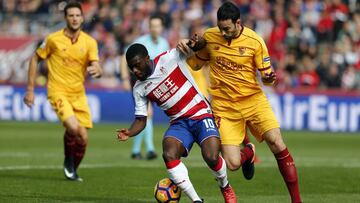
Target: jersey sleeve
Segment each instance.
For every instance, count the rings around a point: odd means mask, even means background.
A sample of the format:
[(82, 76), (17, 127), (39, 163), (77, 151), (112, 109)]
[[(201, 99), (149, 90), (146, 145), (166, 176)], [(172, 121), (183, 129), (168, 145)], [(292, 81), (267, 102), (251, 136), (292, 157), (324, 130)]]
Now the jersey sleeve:
[[(256, 51), (255, 56), (255, 61), (256, 67), (259, 71), (261, 75), (262, 78), (265, 77), (265, 74), (268, 74), (272, 72), (273, 71), (272, 68), (270, 60), (270, 57), (265, 43), (262, 38), (259, 37), (259, 46)], [(270, 83), (265, 83), (263, 80), (263, 84), (269, 86), (274, 84), (276, 82), (274, 81)]]
[(256, 68), (260, 71), (261, 75), (266, 74), (264, 73), (268, 73), (272, 72), (271, 67), (270, 57), (265, 43), (259, 36), (259, 44), (256, 50), (254, 59), (255, 61)]
[(133, 95), (135, 102), (135, 116), (147, 116), (147, 106), (148, 102), (147, 98), (143, 95), (141, 90), (140, 90), (138, 85), (135, 84), (133, 91)]
[(97, 42), (95, 40), (91, 39), (90, 41), (89, 39), (89, 56), (88, 60), (91, 61), (99, 61), (98, 50)]
[(51, 53), (51, 47), (52, 42), (51, 38), (47, 37), (41, 44), (37, 49), (36, 52), (39, 57), (43, 59), (46, 59)]

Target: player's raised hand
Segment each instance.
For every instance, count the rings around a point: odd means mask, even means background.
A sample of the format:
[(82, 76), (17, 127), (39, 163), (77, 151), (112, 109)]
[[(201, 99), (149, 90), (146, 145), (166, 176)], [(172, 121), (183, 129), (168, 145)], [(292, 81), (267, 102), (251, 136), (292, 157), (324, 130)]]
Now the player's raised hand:
[(184, 54), (188, 56), (192, 54), (192, 52), (195, 52), (200, 50), (206, 46), (206, 40), (196, 34), (195, 34), (190, 38), (192, 39), (184, 39), (180, 40), (176, 48)]
[(181, 39), (178, 43), (176, 47), (180, 52), (187, 56), (191, 55), (193, 52), (189, 46), (187, 44), (189, 41), (189, 39)]
[(30, 90), (26, 91), (25, 95), (23, 100), (26, 105), (31, 108), (34, 104), (34, 98), (35, 100), (34, 91), (28, 91)]
[(101, 66), (95, 65), (91, 65), (87, 67), (87, 73), (93, 78), (97, 78), (101, 77), (102, 73), (102, 71), (100, 67)]
[(187, 46), (191, 48), (194, 52), (198, 51), (202, 49), (206, 46), (206, 40), (202, 37), (196, 34), (194, 34), (191, 39), (187, 42)]
[(272, 84), (275, 80), (276, 82), (276, 76), (275, 72), (271, 71), (273, 72), (267, 73), (266, 72), (262, 78), (262, 82), (265, 84)]
[(126, 141), (129, 137), (129, 130), (127, 129), (118, 129), (116, 130), (117, 134), (117, 139), (120, 141)]

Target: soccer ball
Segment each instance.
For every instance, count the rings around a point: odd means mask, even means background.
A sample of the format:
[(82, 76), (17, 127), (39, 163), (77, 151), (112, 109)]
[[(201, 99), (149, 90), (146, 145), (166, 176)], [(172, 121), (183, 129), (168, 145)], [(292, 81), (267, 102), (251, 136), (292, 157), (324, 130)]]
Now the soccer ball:
[(180, 188), (178, 188), (174, 182), (168, 178), (163, 178), (165, 179), (161, 179), (155, 186), (154, 191), (154, 196), (156, 200), (160, 203), (178, 203), (180, 199), (181, 195), (181, 191)]

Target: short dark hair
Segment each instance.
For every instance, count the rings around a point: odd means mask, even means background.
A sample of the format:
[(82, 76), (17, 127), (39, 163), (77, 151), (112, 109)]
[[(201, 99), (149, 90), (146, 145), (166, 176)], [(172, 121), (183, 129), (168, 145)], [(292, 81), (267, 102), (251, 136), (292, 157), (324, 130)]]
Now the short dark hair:
[(217, 20), (220, 21), (231, 19), (234, 24), (239, 18), (240, 20), (240, 13), (239, 9), (236, 5), (231, 2), (227, 1), (228, 2), (223, 3), (221, 7), (218, 9), (217, 14)]
[(82, 8), (80, 3), (75, 1), (71, 1), (69, 2), (68, 2), (64, 8), (64, 16), (68, 15), (67, 14), (67, 10), (71, 8), (77, 8), (81, 11), (81, 15), (83, 13)]
[(164, 21), (165, 21), (163, 16), (157, 13), (153, 14), (150, 16), (149, 22), (154, 19), (160, 19), (162, 24), (163, 25), (164, 25)]
[(136, 56), (140, 56), (142, 58), (146, 58), (144, 57), (148, 56), (148, 52), (145, 46), (141, 44), (137, 43), (134, 43), (136, 44), (133, 44), (127, 49), (126, 54), (126, 60), (128, 61), (132, 59)]

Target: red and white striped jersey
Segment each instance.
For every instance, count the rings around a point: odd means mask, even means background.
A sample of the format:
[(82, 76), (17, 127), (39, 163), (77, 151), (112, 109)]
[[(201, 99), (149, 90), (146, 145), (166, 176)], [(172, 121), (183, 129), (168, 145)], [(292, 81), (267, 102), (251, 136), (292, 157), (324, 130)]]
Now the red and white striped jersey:
[(178, 50), (172, 49), (157, 56), (154, 60), (154, 69), (152, 74), (144, 81), (137, 81), (134, 86), (133, 91), (135, 102), (135, 116), (147, 116), (147, 108), (148, 100), (156, 103), (169, 117), (171, 121), (182, 118), (200, 119), (212, 116), (212, 113), (209, 104), (199, 90), (188, 69), (185, 60)]

